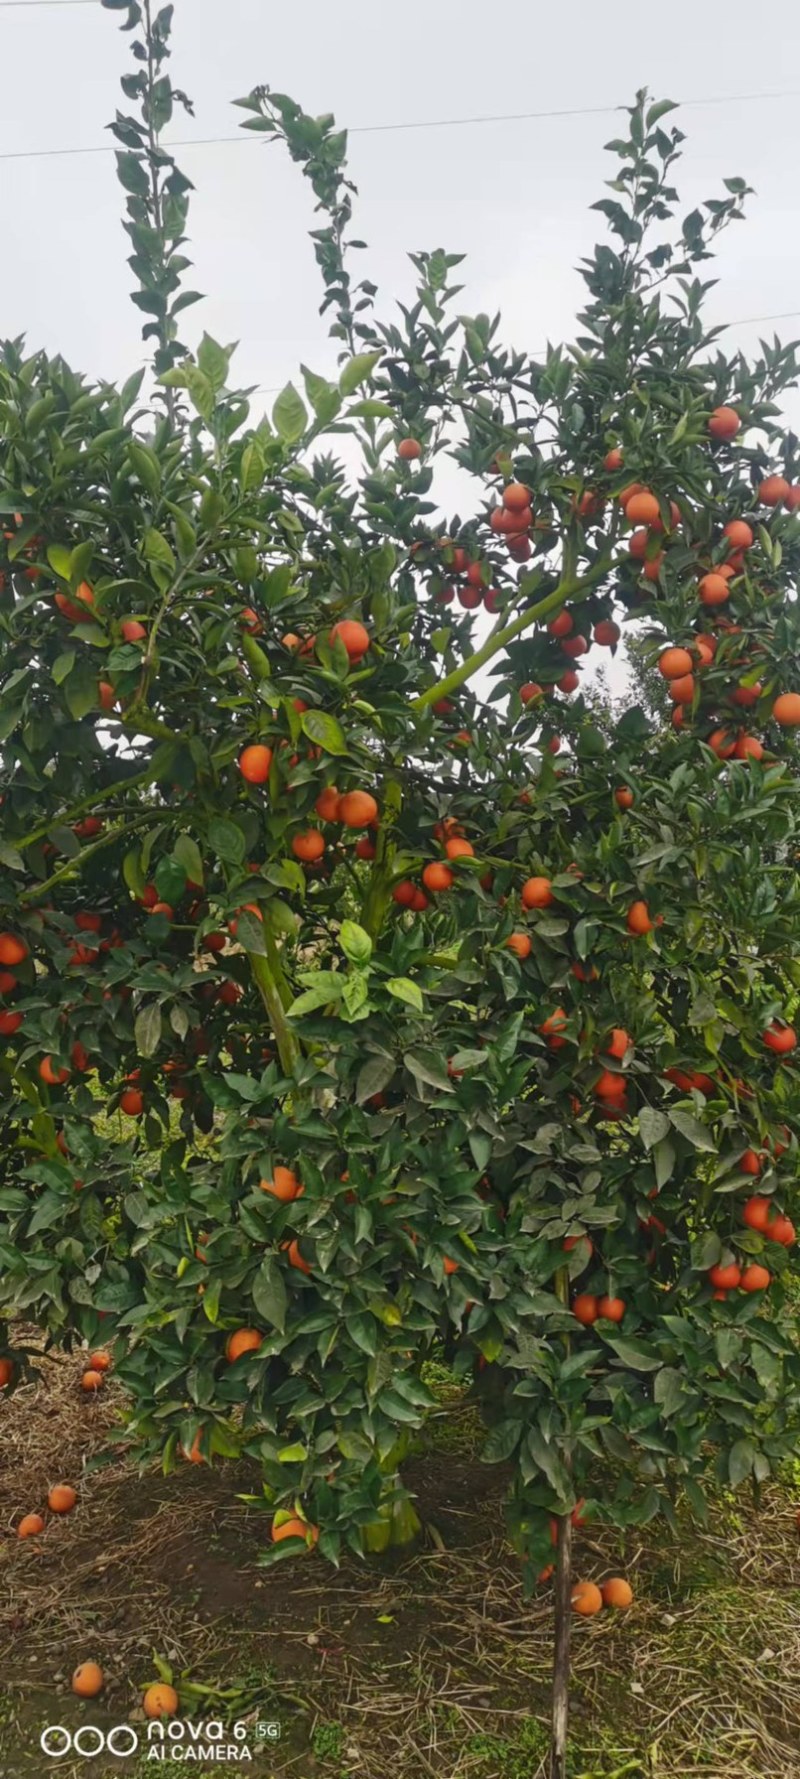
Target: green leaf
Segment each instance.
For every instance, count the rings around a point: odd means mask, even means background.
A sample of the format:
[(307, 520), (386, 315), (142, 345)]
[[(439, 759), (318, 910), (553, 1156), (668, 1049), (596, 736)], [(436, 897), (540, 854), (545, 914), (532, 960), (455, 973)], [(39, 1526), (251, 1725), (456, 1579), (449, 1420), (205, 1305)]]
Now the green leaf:
[(320, 978), (314, 986), (304, 991), (288, 1008), (289, 1017), (301, 1017), (341, 998), (344, 993), (346, 979), (345, 975), (331, 972), (320, 972)]
[(356, 1079), (355, 1096), (356, 1104), (362, 1104), (377, 1094), (382, 1092), (394, 1076), (396, 1069), (396, 1063), (391, 1057), (376, 1055), (369, 1058), (362, 1066)]
[(372, 1358), (376, 1354), (378, 1341), (377, 1332), (377, 1326), (375, 1318), (367, 1312), (347, 1316), (347, 1332), (353, 1342)]
[(154, 452), (148, 447), (137, 441), (132, 441), (128, 448), (128, 454), (133, 470), (148, 492), (155, 497), (159, 493), (161, 482), (161, 466)]
[(505, 1420), (497, 1423), (491, 1430), (479, 1454), (481, 1461), (489, 1464), (504, 1462), (511, 1456), (518, 1446), (524, 1430), (523, 1422), (516, 1420)]
[(442, 1091), (449, 1093), (454, 1091), (453, 1085), (441, 1065), (438, 1057), (432, 1053), (412, 1049), (405, 1053), (403, 1060), (406, 1067), (418, 1080), (438, 1088)]
[(188, 833), (182, 833), (177, 836), (173, 849), (173, 858), (181, 868), (186, 879), (203, 886), (203, 864), (199, 848), (195, 840)]
[(123, 877), (127, 886), (135, 896), (141, 897), (146, 887), (146, 878), (142, 868), (138, 849), (132, 849), (124, 856), (122, 870)]
[(660, 1191), (670, 1178), (674, 1169), (676, 1158), (675, 1150), (671, 1142), (665, 1139), (656, 1144), (653, 1151), (653, 1157), (655, 1176), (657, 1187)]
[(304, 436), (308, 422), (307, 409), (291, 381), (286, 386), (276, 400), (272, 412), (272, 419), (276, 430), (285, 443), (290, 445), (295, 444)]
[(148, 528), (145, 532), (143, 542), (143, 551), (148, 562), (162, 565), (172, 573), (175, 569), (176, 565), (174, 553), (167, 539), (156, 528)]
[(200, 370), (208, 380), (215, 393), (219, 392), (226, 383), (233, 347), (223, 347), (210, 336), (204, 332), (197, 356), (197, 362)]
[(254, 1280), (252, 1291), (253, 1302), (258, 1314), (280, 1333), (284, 1332), (288, 1298), (286, 1286), (280, 1264), (275, 1256), (269, 1255), (264, 1258)]
[(691, 1114), (677, 1107), (669, 1113), (670, 1122), (694, 1147), (711, 1152), (716, 1150), (717, 1145), (714, 1137), (707, 1127)]
[(308, 1455), (308, 1448), (299, 1441), (281, 1448), (278, 1452), (277, 1456), (279, 1463), (296, 1463), (305, 1461)]
[(645, 119), (646, 127), (648, 131), (657, 123), (660, 118), (678, 107), (676, 102), (665, 99), (655, 103), (648, 108)]
[(638, 1114), (638, 1127), (645, 1148), (651, 1149), (669, 1135), (670, 1123), (666, 1115), (662, 1112), (649, 1107), (643, 1107)]
[(360, 384), (368, 380), (383, 354), (382, 349), (354, 356), (344, 367), (339, 378), (339, 388), (343, 396), (348, 396), (354, 393)]
[(247, 493), (261, 488), (265, 479), (266, 469), (266, 463), (263, 451), (258, 441), (254, 438), (245, 447), (242, 453), (239, 474), (239, 482), (243, 493)]
[(25, 869), (25, 863), (22, 856), (15, 847), (8, 843), (0, 841), (0, 861), (7, 869), (18, 871)]
[(134, 1025), (134, 1035), (138, 1053), (144, 1057), (150, 1057), (155, 1054), (160, 1044), (162, 1032), (162, 1019), (161, 1008), (155, 1001), (138, 1010)]
[(643, 1344), (631, 1340), (610, 1338), (608, 1344), (626, 1366), (636, 1370), (645, 1371), (656, 1371), (661, 1368), (662, 1360)]
[(68, 546), (55, 544), (48, 547), (46, 554), (48, 563), (56, 575), (66, 581), (70, 581), (70, 562), (71, 552)]
[(67, 707), (74, 720), (79, 721), (97, 706), (97, 681), (95, 673), (82, 661), (77, 661), (64, 682), (64, 694)]
[(339, 940), (342, 951), (351, 962), (362, 966), (369, 962), (373, 948), (371, 937), (361, 925), (349, 919), (345, 919), (340, 927)]
[(69, 650), (59, 655), (53, 664), (51, 671), (53, 680), (58, 686), (67, 678), (75, 663), (76, 655), (74, 650)]
[(680, 1372), (673, 1368), (665, 1366), (655, 1376), (653, 1384), (654, 1399), (660, 1406), (664, 1415), (669, 1418), (680, 1409), (683, 1404), (685, 1395), (684, 1381)]
[(324, 425), (329, 423), (338, 413), (341, 406), (341, 397), (337, 387), (301, 364), (307, 397), (316, 416)]
[(224, 863), (239, 864), (244, 860), (247, 848), (245, 836), (240, 827), (230, 819), (222, 817), (214, 817), (208, 824), (208, 839), (210, 847)]
[(424, 1009), (423, 996), (418, 984), (407, 978), (389, 978), (385, 985), (391, 995), (410, 1006), (419, 1013), (423, 1013)]
[(309, 710), (301, 714), (301, 728), (308, 739), (332, 755), (342, 755), (347, 753), (348, 747), (345, 735), (337, 719), (329, 714), (318, 710)]
[(728, 1459), (728, 1472), (731, 1486), (737, 1487), (752, 1473), (756, 1454), (756, 1450), (752, 1442), (745, 1437), (736, 1441), (732, 1447)]
[(380, 418), (395, 419), (395, 409), (386, 402), (372, 398), (360, 400), (352, 405), (347, 411), (348, 417)]

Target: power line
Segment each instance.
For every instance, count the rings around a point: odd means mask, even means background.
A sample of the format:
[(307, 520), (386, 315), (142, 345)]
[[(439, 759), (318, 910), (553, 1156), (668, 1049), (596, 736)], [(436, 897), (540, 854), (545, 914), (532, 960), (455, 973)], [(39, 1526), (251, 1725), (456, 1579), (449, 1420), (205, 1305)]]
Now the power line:
[[(520, 121), (531, 121), (601, 115), (614, 115), (627, 109), (623, 104), (507, 114), (488, 114), (463, 117), (410, 120), (349, 127), (348, 135), (489, 125)], [(800, 98), (800, 89), (776, 92), (758, 92), (683, 100), (677, 103), (685, 107), (702, 107)], [(117, 151), (112, 144), (0, 152), (0, 160), (12, 160), (110, 154)], [(258, 140), (258, 133), (241, 132), (237, 135), (206, 138), (165, 139), (163, 146), (169, 150), (252, 143)], [(51, 5), (96, 5), (99, 0), (0, 0), (0, 6)]]
[[(723, 325), (723, 331), (727, 331), (735, 327), (763, 322), (800, 317), (800, 310), (766, 315), (738, 318), (731, 322)], [(257, 386), (252, 393), (279, 393), (283, 385), (278, 386)], [(542, 355), (547, 350), (547, 346), (541, 346), (531, 351), (531, 357), (536, 358)]]

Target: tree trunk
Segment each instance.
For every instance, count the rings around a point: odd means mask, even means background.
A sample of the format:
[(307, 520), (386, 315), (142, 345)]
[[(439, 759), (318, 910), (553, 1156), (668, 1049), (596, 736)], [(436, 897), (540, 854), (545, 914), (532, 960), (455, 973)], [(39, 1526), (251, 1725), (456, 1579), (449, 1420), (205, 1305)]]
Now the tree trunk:
[(555, 1581), (555, 1609), (552, 1711), (552, 1736), (550, 1766), (550, 1779), (567, 1779), (567, 1740), (570, 1664), (572, 1523), (570, 1514), (558, 1519), (557, 1553)]

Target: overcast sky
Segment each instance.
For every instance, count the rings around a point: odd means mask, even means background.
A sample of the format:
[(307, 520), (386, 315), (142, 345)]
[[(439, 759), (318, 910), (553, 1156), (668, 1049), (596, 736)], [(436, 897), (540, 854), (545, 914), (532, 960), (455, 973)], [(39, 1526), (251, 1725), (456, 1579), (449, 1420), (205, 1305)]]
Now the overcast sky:
[[(463, 312), (503, 311), (503, 339), (530, 350), (570, 337), (584, 287), (574, 267), (602, 233), (601, 219), (588, 211), (614, 167), (602, 147), (624, 121), (612, 114), (646, 84), (654, 96), (691, 101), (676, 118), (688, 136), (680, 176), (681, 214), (718, 192), (723, 176), (743, 175), (755, 189), (746, 223), (728, 230), (713, 270), (721, 282), (710, 301), (713, 320), (736, 322), (725, 343), (755, 350), (760, 334), (800, 337), (800, 219), (797, 190), (800, 138), (800, 7), (795, 0), (774, 0), (764, 30), (757, 29), (751, 0), (673, 0), (669, 9), (633, 9), (622, 0), (496, 9), (476, 0), (406, 0), (401, 8), (366, 0), (176, 0), (172, 79), (195, 100), (196, 119), (175, 118), (172, 136), (236, 136), (242, 115), (229, 104), (259, 82), (290, 94), (312, 113), (331, 110), (350, 131), (350, 166), (360, 193), (353, 232), (370, 243), (356, 268), (380, 287), (379, 314), (413, 293), (407, 251), (438, 246), (465, 253)], [(320, 287), (307, 229), (315, 225), (311, 192), (285, 152), (245, 136), (235, 143), (177, 150), (179, 162), (196, 184), (189, 224), (192, 285), (208, 296), (184, 317), (184, 337), (194, 346), (204, 326), (222, 341), (240, 340), (234, 380), (273, 388), (298, 375), (300, 361), (330, 375), (336, 354), (318, 310)], [(126, 299), (131, 282), (113, 154), (1, 159), (4, 270), (0, 290), (0, 336), (22, 334), (91, 376), (121, 379), (142, 359), (141, 316)], [(120, 104), (119, 75), (131, 66), (130, 40), (100, 6), (0, 2), (0, 62), (6, 71), (0, 153), (102, 145), (105, 125)], [(374, 130), (371, 126), (493, 114), (603, 108), (608, 112), (439, 128)], [(444, 477), (446, 510), (461, 502), (459, 471)], [(792, 394), (786, 412), (800, 431), (800, 396)], [(767, 325), (744, 320), (786, 311), (796, 315)]]
[[(178, 119), (174, 135), (235, 135), (241, 115), (228, 104), (258, 81), (290, 93), (312, 112), (330, 108), (351, 129), (351, 166), (360, 194), (356, 230), (371, 246), (358, 260), (387, 296), (409, 295), (407, 250), (440, 245), (466, 253), (464, 309), (503, 309), (506, 337), (530, 349), (569, 336), (582, 287), (573, 267), (597, 237), (599, 218), (586, 212), (611, 169), (601, 146), (619, 127), (612, 114), (361, 134), (355, 127), (482, 114), (623, 105), (643, 83), (657, 96), (696, 100), (679, 119), (689, 138), (681, 183), (686, 208), (717, 191), (723, 175), (744, 175), (756, 189), (747, 224), (729, 231), (716, 267), (724, 285), (713, 301), (715, 316), (724, 320), (800, 309), (800, 234), (797, 192), (800, 103), (800, 9), (794, 0), (772, 0), (764, 55), (748, 55), (755, 22), (751, 0), (674, 0), (667, 14), (614, 1), (496, 9), (468, 0), (410, 0), (391, 10), (370, 0), (305, 0), (302, 6), (257, 0), (176, 0), (172, 74), (196, 101), (196, 121)], [(185, 318), (190, 341), (205, 325), (221, 339), (242, 341), (238, 362), (243, 381), (280, 386), (302, 360), (323, 371), (333, 365), (306, 228), (314, 225), (308, 187), (281, 149), (245, 142), (182, 151), (179, 158), (197, 185), (190, 221), (193, 280), (209, 297)], [(140, 358), (139, 315), (125, 299), (130, 284), (113, 158), (109, 155), (2, 161), (4, 235), (0, 335), (22, 333), (90, 374), (121, 378)], [(121, 96), (117, 79), (130, 65), (129, 40), (100, 6), (35, 5), (0, 6), (0, 61), (6, 70), (0, 151), (97, 146)], [(747, 348), (755, 345), (760, 328), (741, 324), (730, 337)], [(775, 325), (786, 339), (800, 332), (800, 315)], [(793, 89), (796, 96), (744, 100), (739, 95)]]

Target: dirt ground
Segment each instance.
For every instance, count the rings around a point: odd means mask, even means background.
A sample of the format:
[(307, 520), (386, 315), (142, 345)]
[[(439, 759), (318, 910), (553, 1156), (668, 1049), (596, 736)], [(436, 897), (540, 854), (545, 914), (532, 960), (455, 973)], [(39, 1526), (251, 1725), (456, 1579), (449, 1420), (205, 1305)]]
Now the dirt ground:
[[(516, 1558), (503, 1538), (503, 1473), (480, 1462), (473, 1412), (456, 1400), (446, 1401), (407, 1472), (426, 1529), (410, 1553), (330, 1570), (313, 1554), (266, 1571), (257, 1565), (269, 1522), (235, 1497), (259, 1486), (245, 1465), (187, 1466), (174, 1476), (138, 1472), (123, 1454), (103, 1468), (91, 1468), (122, 1408), (112, 1378), (97, 1401), (80, 1396), (78, 1357), (41, 1358), (39, 1376), (0, 1403), (0, 1779), (38, 1779), (48, 1771), (69, 1779), (138, 1779), (165, 1769), (147, 1742), (140, 1697), (165, 1662), (174, 1676), (188, 1718), (243, 1724), (250, 1761), (207, 1764), (191, 1747), (168, 1765), (207, 1779), (220, 1772), (250, 1772), (262, 1779), (536, 1779), (545, 1772), (551, 1634), (549, 1590), (525, 1602)], [(633, 1610), (575, 1626), (571, 1768), (581, 1779), (800, 1779), (800, 1541), (789, 1487), (768, 1492), (759, 1508), (723, 1498), (710, 1531), (673, 1540), (660, 1524), (622, 1547), (612, 1536), (581, 1533), (578, 1568), (587, 1578), (624, 1567), (637, 1592)], [(46, 1726), (133, 1725), (141, 1743), (135, 1755), (48, 1758), (38, 1740)], [(66, 1519), (50, 1516), (40, 1539), (20, 1542), (14, 1532), (22, 1513), (39, 1510), (55, 1480), (79, 1487), (79, 1505)], [(84, 1659), (99, 1660), (107, 1678), (102, 1700), (82, 1703), (69, 1690), (72, 1669)]]

